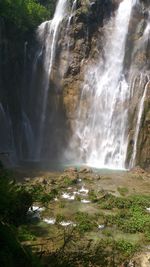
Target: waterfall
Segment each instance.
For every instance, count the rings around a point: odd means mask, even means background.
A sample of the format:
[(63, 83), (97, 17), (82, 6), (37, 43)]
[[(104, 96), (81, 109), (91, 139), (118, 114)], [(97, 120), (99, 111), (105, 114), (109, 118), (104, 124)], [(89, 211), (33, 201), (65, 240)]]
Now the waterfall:
[(0, 123), (2, 126), (0, 134), (1, 139), (0, 148), (0, 152), (9, 152), (10, 148), (10, 130), (8, 117), (1, 102), (0, 103)]
[(75, 129), (75, 133), (71, 141), (71, 145), (74, 150), (78, 150), (74, 160), (78, 159), (86, 164), (100, 168), (110, 168), (121, 169), (125, 168), (125, 163), (127, 147), (127, 132), (128, 110), (130, 95), (130, 89), (125, 79), (123, 72), (123, 67), (125, 52), (126, 36), (127, 38), (130, 17), (135, 1), (127, 0), (123, 0), (120, 4), (115, 16), (107, 25), (105, 32), (105, 43), (103, 61), (101, 58), (95, 66), (90, 66), (87, 71), (81, 96), (79, 109)]
[[(144, 103), (148, 88), (149, 84), (150, 84), (150, 80), (148, 76), (146, 76), (147, 80), (146, 85), (145, 85), (141, 99), (139, 103), (138, 109), (138, 113), (137, 118), (136, 127), (133, 139), (134, 141), (133, 151), (132, 156), (130, 162), (130, 168), (133, 168), (135, 165), (136, 158), (137, 152), (137, 147), (139, 134), (140, 130), (141, 122), (142, 117), (144, 108)], [(142, 75), (141, 73), (140, 82), (142, 82), (143, 78), (143, 73)]]
[(34, 143), (35, 139), (34, 141), (34, 136), (31, 124), (29, 119), (26, 113), (23, 110), (22, 115), (22, 124), (23, 130), (22, 128), (23, 133), (24, 137), (23, 135), (23, 140), (25, 140), (27, 149), (28, 149), (28, 155), (29, 159), (33, 157), (33, 151)]
[(74, 0), (72, 6), (70, 15), (68, 19), (67, 28), (67, 32), (68, 32), (70, 27), (71, 21), (72, 18), (76, 9), (77, 4), (77, 0)]
[(148, 19), (147, 26), (146, 27), (143, 35), (144, 43), (147, 43), (150, 37), (150, 10), (148, 14)]
[(24, 63), (23, 72), (23, 87), (25, 87), (26, 77), (26, 72), (27, 58), (27, 51), (28, 43), (29, 42), (25, 41), (24, 46), (24, 58), (23, 65)]
[[(41, 45), (41, 49), (36, 57), (35, 65), (36, 63), (37, 65), (38, 61), (37, 59), (41, 56), (43, 56), (44, 74), (42, 88), (42, 95), (40, 100), (41, 104), (41, 109), (39, 119), (39, 125), (37, 141), (36, 148), (36, 159), (40, 159), (43, 141), (43, 135), (46, 116), (47, 101), (48, 93), (50, 85), (50, 77), (55, 58), (56, 48), (57, 43), (58, 39), (59, 31), (62, 20), (64, 19), (67, 14), (67, 4), (68, 6), (67, 0), (59, 0), (57, 4), (54, 16), (52, 20), (51, 21), (47, 21), (43, 23), (38, 27), (37, 34), (39, 41), (40, 39)], [(36, 65), (34, 66), (35, 74), (36, 76)]]
[(1, 102), (0, 103), (0, 125), (2, 125), (0, 133), (0, 141), (1, 139), (0, 146), (0, 153), (9, 154), (9, 160), (11, 164), (13, 164), (15, 163), (17, 158), (16, 155), (16, 150), (14, 142), (14, 137), (12, 123), (10, 115), (8, 110), (5, 111), (5, 110)]
[[(133, 139), (134, 141), (133, 150), (130, 162), (130, 168), (133, 168), (136, 164), (137, 147), (138, 143), (138, 139), (141, 125), (141, 121), (144, 109), (144, 103), (148, 88), (150, 81), (149, 75), (141, 73), (140, 75), (139, 88), (143, 88), (142, 83), (145, 77), (146, 81), (147, 80), (144, 87), (141, 98), (139, 102), (138, 108), (137, 115), (136, 125)], [(150, 11), (148, 14), (147, 23), (144, 31), (139, 41), (139, 47), (143, 47), (145, 51), (147, 48), (147, 46), (150, 39)], [(135, 75), (135, 80), (137, 77), (137, 75)], [(134, 89), (134, 86), (133, 87)]]
[(70, 15), (68, 19), (67, 27), (66, 31), (66, 35), (68, 39), (67, 46), (67, 53), (69, 53), (69, 50), (70, 38), (68, 38), (68, 35), (71, 23), (71, 20), (73, 16), (76, 9), (77, 4), (77, 0), (74, 0), (72, 6)]

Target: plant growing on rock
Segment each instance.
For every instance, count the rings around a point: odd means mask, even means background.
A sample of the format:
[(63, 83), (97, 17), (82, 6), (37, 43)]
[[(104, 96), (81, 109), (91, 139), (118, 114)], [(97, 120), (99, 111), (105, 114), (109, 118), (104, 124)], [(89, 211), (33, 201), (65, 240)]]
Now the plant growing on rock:
[(78, 212), (75, 217), (75, 219), (77, 223), (77, 230), (82, 234), (86, 232), (91, 231), (96, 225), (96, 224), (91, 216), (90, 216), (86, 213), (82, 212)]

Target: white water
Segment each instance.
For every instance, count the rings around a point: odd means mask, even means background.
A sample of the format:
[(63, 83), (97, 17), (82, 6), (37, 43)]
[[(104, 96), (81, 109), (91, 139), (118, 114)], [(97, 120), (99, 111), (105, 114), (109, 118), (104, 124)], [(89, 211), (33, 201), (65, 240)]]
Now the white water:
[(39, 120), (40, 120), (39, 125), (39, 134), (37, 144), (36, 158), (40, 160), (41, 148), (42, 150), (43, 136), (44, 128), (46, 116), (47, 100), (50, 83), (50, 77), (52, 69), (53, 64), (55, 59), (56, 48), (56, 44), (57, 44), (60, 26), (61, 23), (67, 14), (67, 0), (59, 0), (57, 4), (54, 16), (52, 20), (51, 21), (47, 21), (41, 24), (38, 28), (37, 33), (38, 37), (42, 44), (42, 50), (38, 52), (40, 53), (38, 54), (44, 53), (44, 71), (43, 88), (43, 92), (41, 101), (42, 103), (42, 108)]
[(145, 51), (147, 48), (148, 42), (150, 38), (150, 11), (149, 11), (147, 19), (147, 23), (144, 31), (143, 34), (140, 39), (139, 39), (135, 48), (135, 52), (136, 51), (139, 49), (143, 48)]
[(91, 66), (88, 70), (85, 79), (84, 86), (82, 91), (75, 133), (71, 141), (72, 148), (78, 152), (75, 156), (75, 160), (79, 161), (98, 168), (110, 168), (121, 169), (125, 168), (125, 163), (127, 147), (127, 129), (128, 109), (128, 105), (130, 97), (130, 91), (123, 74), (123, 67), (125, 52), (125, 46), (129, 22), (133, 5), (135, 4), (135, 1), (127, 0), (123, 0), (120, 4), (115, 16), (107, 26), (105, 34), (106, 38), (104, 53), (104, 60), (101, 59), (96, 66)]
[[(148, 76), (147, 75), (147, 80), (148, 80), (144, 88), (143, 94), (141, 99), (139, 103), (138, 110), (138, 114), (137, 118), (136, 127), (133, 140), (134, 140), (134, 143), (132, 156), (130, 162), (130, 168), (133, 168), (135, 165), (136, 158), (137, 152), (137, 145), (138, 139), (141, 123), (141, 119), (143, 114), (144, 106), (144, 101), (147, 93), (148, 87), (150, 83), (150, 80)], [(141, 81), (143, 80), (143, 76), (141, 73)]]
[(70, 29), (71, 21), (72, 18), (75, 12), (77, 5), (77, 0), (74, 0), (72, 6), (70, 15), (68, 19), (67, 27), (66, 34), (68, 40), (67, 43), (67, 51), (69, 54), (69, 50), (70, 38), (68, 38), (68, 34)]
[[(139, 89), (144, 87), (143, 86), (142, 83), (146, 78), (147, 82), (145, 84), (143, 91), (142, 96), (139, 102), (137, 114), (137, 117), (136, 126), (133, 139), (134, 141), (132, 156), (129, 164), (130, 168), (133, 168), (136, 164), (137, 147), (138, 143), (138, 139), (141, 125), (141, 121), (144, 109), (144, 103), (148, 88), (150, 81), (149, 75), (141, 73), (140, 76), (139, 85)], [(144, 50), (147, 49), (147, 45), (150, 38), (150, 12), (149, 12), (147, 20), (147, 24), (145, 28), (144, 32), (140, 39), (138, 44), (139, 46), (144, 48)], [(138, 76), (133, 74), (134, 78), (133, 84), (131, 92), (131, 97), (133, 97), (134, 93), (134, 89), (136, 80)]]
[(71, 21), (72, 18), (76, 9), (77, 4), (77, 0), (74, 0), (72, 6), (70, 15), (68, 19), (67, 28), (66, 32), (68, 33), (70, 27)]
[(148, 19), (147, 26), (146, 26), (143, 36), (144, 42), (147, 43), (150, 37), (150, 12), (149, 10)]

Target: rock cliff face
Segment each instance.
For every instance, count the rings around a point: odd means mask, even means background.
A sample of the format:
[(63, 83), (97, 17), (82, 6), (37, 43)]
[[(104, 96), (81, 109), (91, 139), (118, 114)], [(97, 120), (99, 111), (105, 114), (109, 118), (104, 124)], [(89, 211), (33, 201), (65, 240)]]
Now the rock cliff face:
[[(114, 14), (121, 0), (96, 0), (92, 1), (78, 0), (76, 10), (71, 18), (70, 25), (66, 34), (68, 20), (64, 19), (62, 23), (56, 49), (56, 55), (50, 77), (50, 86), (48, 96), (48, 102), (46, 110), (46, 122), (44, 128), (44, 140), (42, 148), (42, 159), (47, 160), (53, 159), (57, 160), (64, 159), (66, 149), (71, 143), (72, 134), (75, 134), (77, 114), (86, 71), (88, 64), (96, 64), (98, 58), (103, 58), (104, 40), (104, 31), (107, 23)], [(128, 149), (126, 163), (127, 168), (131, 166), (132, 157), (135, 149), (135, 136), (137, 130), (136, 153), (136, 159), (135, 164), (143, 167), (148, 168), (150, 164), (150, 64), (150, 39), (146, 34), (146, 29), (150, 15), (150, 5), (149, 0), (140, 0), (134, 9), (131, 16), (126, 44), (124, 67), (127, 81), (131, 85), (134, 96), (131, 101), (129, 110), (128, 145)], [(16, 54), (11, 60), (7, 58), (7, 70), (5, 67), (6, 58), (2, 58), (3, 64), (0, 64), (1, 72), (5, 72), (0, 77), (1, 94), (0, 100), (5, 106), (9, 106), (9, 114), (11, 114), (12, 126), (19, 159), (32, 159), (28, 156), (34, 153), (34, 149), (29, 154), (31, 139), (28, 143), (28, 133), (33, 130), (34, 139), (36, 139), (38, 121), (39, 103), (42, 90), (40, 86), (44, 71), (42, 54), (38, 59), (38, 64), (37, 79), (34, 88), (32, 88), (32, 75), (34, 70), (31, 71), (31, 65), (33, 50), (35, 46), (28, 50), (26, 56), (27, 61), (24, 75), (21, 59), (25, 51), (25, 47), (23, 44), (21, 57), (17, 54), (18, 59), (16, 61)], [(144, 108), (141, 116), (139, 133), (137, 127), (139, 109), (138, 104), (144, 93), (145, 89)], [(0, 51), (6, 51), (6, 45), (4, 50), (4, 44), (7, 38), (3, 37), (0, 46)], [(87, 98), (83, 104), (88, 111), (89, 102)], [(8, 51), (12, 58), (15, 52)], [(11, 50), (16, 51), (16, 47), (11, 46)], [(25, 78), (20, 80), (20, 76)], [(5, 96), (9, 93), (9, 97)]]

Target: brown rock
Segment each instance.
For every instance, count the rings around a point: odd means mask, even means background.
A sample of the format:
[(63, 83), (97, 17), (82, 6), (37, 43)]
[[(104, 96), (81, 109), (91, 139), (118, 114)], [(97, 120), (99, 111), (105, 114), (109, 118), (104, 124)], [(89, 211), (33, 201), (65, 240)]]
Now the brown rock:
[(84, 167), (81, 167), (79, 171), (79, 173), (92, 173), (94, 171), (92, 169), (87, 167), (88, 168)]
[(139, 166), (134, 167), (131, 171), (134, 173), (139, 174), (144, 174), (145, 172), (146, 171)]
[(71, 173), (69, 172), (74, 173), (72, 172), (77, 172), (77, 168), (73, 167), (71, 167), (69, 168), (64, 170), (64, 172), (68, 172)]

